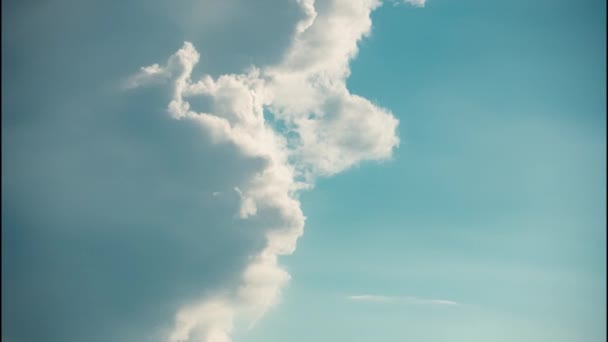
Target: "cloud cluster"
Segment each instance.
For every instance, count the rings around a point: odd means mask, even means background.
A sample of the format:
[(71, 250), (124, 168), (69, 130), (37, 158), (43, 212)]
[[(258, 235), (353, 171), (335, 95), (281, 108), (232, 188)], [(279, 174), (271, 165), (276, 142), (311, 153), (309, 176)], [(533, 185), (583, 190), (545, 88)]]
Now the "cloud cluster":
[(252, 67), (240, 74), (225, 74), (213, 79), (209, 74), (193, 81), (192, 73), (200, 58), (199, 52), (188, 41), (162, 66), (155, 64), (143, 68), (126, 83), (131, 88), (156, 82), (167, 83), (172, 91), (167, 109), (172, 118), (193, 123), (215, 144), (235, 146), (246, 157), (263, 160), (264, 166), (234, 189), (240, 199), (239, 217), (243, 225), (258, 224), (264, 227), (265, 246), (253, 256), (242, 272), (238, 285), (225, 288), (223, 292), (204, 296), (199, 302), (185, 306), (178, 312), (175, 326), (170, 335), (170, 341), (195, 341), (218, 342), (229, 341), (235, 317), (245, 317), (253, 322), (279, 299), (281, 289), (289, 281), (289, 275), (278, 263), (278, 256), (294, 253), (298, 237), (302, 236), (305, 219), (297, 197), (298, 191), (311, 187), (316, 177), (333, 175), (363, 161), (388, 159), (399, 142), (397, 134), (398, 120), (387, 110), (360, 96), (350, 93), (345, 84), (350, 72), (349, 63), (357, 54), (359, 41), (371, 32), (370, 13), (381, 4), (375, 0), (337, 0), (323, 1), (299, 0), (299, 4), (305, 16), (296, 26), (292, 41), (280, 62), (262, 68)]

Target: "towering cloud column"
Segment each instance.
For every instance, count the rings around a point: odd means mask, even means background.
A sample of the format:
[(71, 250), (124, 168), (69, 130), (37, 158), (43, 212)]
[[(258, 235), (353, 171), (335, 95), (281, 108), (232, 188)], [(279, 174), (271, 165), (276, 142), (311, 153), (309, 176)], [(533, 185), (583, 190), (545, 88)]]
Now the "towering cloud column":
[[(359, 40), (369, 34), (371, 27), (370, 12), (381, 4), (374, 0), (338, 0), (324, 1), (298, 0), (305, 17), (296, 26), (292, 41), (280, 63), (260, 68), (253, 67), (243, 73), (222, 75), (215, 79), (206, 74), (195, 82), (191, 77), (193, 69), (199, 61), (199, 53), (188, 41), (162, 66), (155, 64), (141, 69), (129, 82), (129, 87), (137, 87), (159, 81), (170, 85), (173, 94), (167, 110), (174, 119), (188, 121), (195, 125), (217, 145), (228, 144), (238, 148), (246, 157), (263, 161), (261, 171), (250, 175), (245, 182), (233, 186), (240, 199), (240, 210), (237, 214), (245, 230), (249, 226), (263, 227), (266, 242), (250, 258), (248, 265), (242, 270), (239, 283), (226, 284), (224, 291), (201, 298), (200, 302), (187, 304), (177, 314), (175, 326), (169, 337), (169, 341), (195, 341), (216, 342), (229, 341), (235, 318), (242, 317), (253, 323), (271, 306), (278, 301), (282, 287), (289, 281), (289, 274), (279, 266), (278, 256), (294, 253), (297, 240), (303, 233), (305, 219), (298, 200), (299, 191), (312, 187), (316, 178), (336, 174), (362, 161), (388, 159), (399, 142), (397, 134), (398, 120), (387, 110), (362, 97), (350, 93), (345, 82), (350, 73), (349, 63), (357, 54)], [(205, 103), (204, 108), (193, 108), (194, 100)]]

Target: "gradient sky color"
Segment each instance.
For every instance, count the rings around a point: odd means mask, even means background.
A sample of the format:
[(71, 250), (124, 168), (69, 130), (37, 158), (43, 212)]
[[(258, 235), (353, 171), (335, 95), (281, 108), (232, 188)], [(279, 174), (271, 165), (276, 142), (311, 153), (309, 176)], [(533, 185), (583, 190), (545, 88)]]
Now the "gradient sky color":
[[(279, 259), (292, 276), (278, 303), (253, 325), (237, 321), (234, 342), (374, 341), (561, 342), (604, 341), (606, 333), (606, 1), (534, 1), (428, 0), (423, 8), (388, 2), (372, 13), (372, 34), (361, 42), (347, 82), (348, 89), (391, 111), (399, 120), (398, 132), (401, 142), (390, 160), (362, 163), (333, 177), (322, 178), (300, 197), (307, 224), (295, 254)], [(126, 93), (116, 86), (141, 66), (163, 61), (186, 40), (192, 41), (203, 57), (198, 68), (215, 76), (255, 64), (273, 63), (299, 14), (265, 0), (257, 7), (229, 0), (226, 8), (208, 1), (152, 2), (128, 1), (123, 4), (61, 0), (47, 2), (3, 1), (2, 54), (2, 328), (6, 342), (134, 340), (160, 341), (154, 329), (173, 320), (177, 302), (198, 295), (201, 283), (219, 286), (230, 280), (245, 258), (244, 246), (259, 244), (255, 229), (242, 234), (236, 223), (214, 217), (233, 217), (237, 196), (218, 200), (198, 194), (227, 189), (257, 165), (223, 160), (233, 149), (196, 147), (207, 143), (195, 130), (162, 117), (167, 95), (157, 90)], [(164, 225), (185, 227), (176, 234), (164, 232)], [(224, 13), (236, 15), (224, 21), (213, 18)], [(269, 17), (247, 15), (253, 10)]]
[[(361, 52), (354, 62), (349, 84), (355, 92), (371, 98), (394, 111), (399, 118), (402, 143), (393, 160), (381, 165), (365, 165), (320, 183), (302, 198), (307, 218), (307, 230), (295, 255), (285, 259), (293, 278), (283, 303), (253, 330), (254, 341), (488, 341), (601, 341), (606, 339), (606, 179), (606, 125), (605, 4), (600, 1), (569, 2), (565, 1), (429, 1), (424, 9), (384, 6), (373, 14), (373, 35), (362, 44)], [(413, 305), (401, 302), (354, 302), (346, 297), (357, 294), (435, 298), (457, 301), (459, 306)]]

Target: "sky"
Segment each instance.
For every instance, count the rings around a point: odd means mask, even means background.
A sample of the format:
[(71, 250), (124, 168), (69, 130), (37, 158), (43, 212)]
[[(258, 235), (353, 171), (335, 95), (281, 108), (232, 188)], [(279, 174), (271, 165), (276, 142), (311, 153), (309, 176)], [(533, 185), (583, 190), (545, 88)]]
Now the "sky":
[(596, 0), (496, 1), (465, 0), (389, 1), (306, 0), (144, 1), (49, 0), (2, 2), (2, 340), (7, 342), (50, 341), (251, 342), (272, 341), (555, 341), (562, 342), (606, 340), (606, 2)]

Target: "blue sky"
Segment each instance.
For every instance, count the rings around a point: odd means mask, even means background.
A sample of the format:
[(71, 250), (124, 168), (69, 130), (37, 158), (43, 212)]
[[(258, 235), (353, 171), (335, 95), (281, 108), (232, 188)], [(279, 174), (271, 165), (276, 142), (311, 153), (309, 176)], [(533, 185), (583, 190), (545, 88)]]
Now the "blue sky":
[[(366, 165), (319, 183), (314, 191), (303, 195), (303, 206), (308, 218), (306, 232), (295, 255), (285, 260), (294, 278), (284, 302), (254, 332), (254, 341), (289, 339), (293, 341), (325, 340), (352, 341), (573, 341), (605, 339), (605, 150), (605, 5), (600, 2), (509, 2), (493, 3), (469, 1), (449, 2), (428, 2), (424, 9), (385, 6), (373, 14), (374, 30), (354, 62), (349, 83), (353, 90), (391, 108), (401, 121), (400, 135), (403, 139), (393, 161), (380, 165)], [(367, 294), (450, 299), (462, 304), (456, 307), (423, 307), (398, 303), (352, 303), (345, 298), (350, 294)]]
[[(371, 31), (350, 63), (339, 56), (350, 48), (331, 40), (367, 31), (367, 6), (340, 1), (316, 1), (317, 18), (294, 44), (293, 27), (309, 15), (294, 2), (263, 1), (257, 6), (234, 0), (218, 4), (203, 1), (153, 2), (126, 1), (122, 6), (94, 2), (59, 1), (44, 3), (3, 2), (2, 38), (2, 197), (2, 328), (6, 342), (48, 341), (168, 341), (184, 328), (190, 341), (221, 342), (225, 331), (235, 341), (598, 341), (606, 339), (606, 78), (606, 3), (601, 1), (427, 1), (424, 7), (387, 3), (371, 12)], [(185, 97), (195, 110), (221, 117), (256, 138), (251, 141), (168, 105), (179, 88), (178, 76), (197, 53), (201, 56), (190, 77), (195, 81), (206, 73), (215, 80), (199, 101)], [(273, 95), (264, 106), (300, 136), (296, 149), (282, 148), (255, 126), (255, 120), (241, 112), (239, 87)], [(252, 64), (261, 68), (263, 86), (251, 75), (220, 82), (220, 74), (239, 73)], [(298, 237), (304, 215), (306, 224), (293, 255), (272, 248), (273, 244), (288, 245)], [(323, 18), (346, 18), (353, 27), (336, 29)], [(315, 186), (292, 197), (299, 179)], [(299, 73), (329, 80), (327, 84), (298, 79)], [(261, 184), (254, 179), (259, 172), (267, 175)], [(278, 264), (264, 256), (280, 255)], [(194, 328), (179, 326), (192, 320)], [(157, 62), (157, 69), (143, 69)]]

